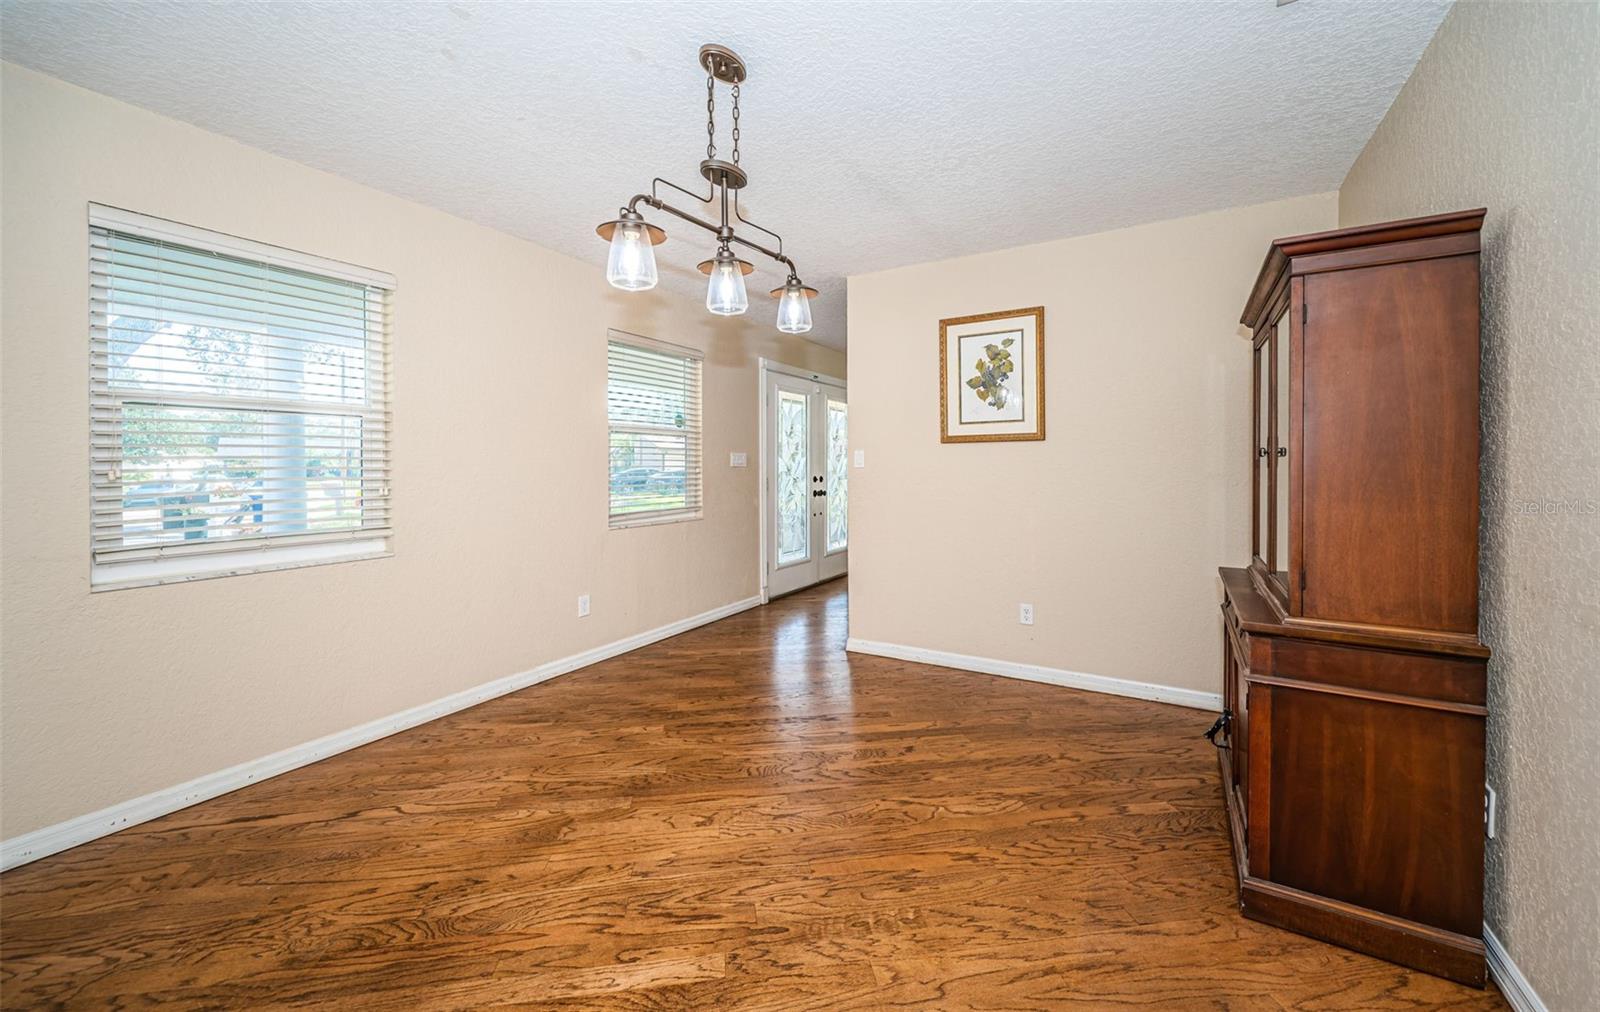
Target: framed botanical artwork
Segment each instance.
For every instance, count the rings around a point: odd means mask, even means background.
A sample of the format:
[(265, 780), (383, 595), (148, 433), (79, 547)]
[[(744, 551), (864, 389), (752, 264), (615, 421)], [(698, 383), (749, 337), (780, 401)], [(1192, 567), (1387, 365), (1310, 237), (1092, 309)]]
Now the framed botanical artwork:
[(1040, 440), (1045, 439), (1044, 354), (1044, 307), (1022, 309), (940, 320), (940, 367), (941, 443), (972, 442)]

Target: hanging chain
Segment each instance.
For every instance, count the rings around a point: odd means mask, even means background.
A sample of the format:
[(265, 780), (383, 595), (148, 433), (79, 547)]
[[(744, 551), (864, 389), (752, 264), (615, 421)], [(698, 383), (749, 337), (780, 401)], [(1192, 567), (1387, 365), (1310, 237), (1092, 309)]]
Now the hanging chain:
[(733, 100), (732, 119), (733, 123), (732, 132), (732, 161), (736, 166), (740, 160), (740, 109), (739, 105), (740, 87), (736, 82), (732, 87), (732, 96)]
[(714, 159), (716, 153), (714, 133), (714, 76), (708, 73), (707, 82), (707, 96), (706, 105), (708, 117), (707, 128), (708, 137), (707, 152), (707, 159)]

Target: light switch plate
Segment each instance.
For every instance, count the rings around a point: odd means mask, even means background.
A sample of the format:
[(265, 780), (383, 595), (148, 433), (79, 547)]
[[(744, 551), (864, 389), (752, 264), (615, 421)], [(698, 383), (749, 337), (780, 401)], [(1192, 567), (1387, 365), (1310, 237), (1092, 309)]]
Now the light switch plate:
[(747, 466), (747, 453), (743, 452), (730, 452), (729, 465), (731, 467), (742, 468)]
[(578, 597), (578, 617), (587, 617), (590, 613), (590, 597), (587, 593)]
[(854, 467), (859, 469), (865, 466), (864, 450), (858, 449), (853, 453)]

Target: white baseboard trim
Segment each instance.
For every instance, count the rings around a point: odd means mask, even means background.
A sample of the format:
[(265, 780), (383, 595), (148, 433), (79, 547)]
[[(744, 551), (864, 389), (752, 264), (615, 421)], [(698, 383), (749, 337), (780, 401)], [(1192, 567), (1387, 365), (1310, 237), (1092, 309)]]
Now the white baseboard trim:
[(1223, 708), (1220, 693), (1211, 693), (1042, 666), (861, 639), (852, 637), (847, 642), (847, 650), (862, 653), (1038, 682), (1219, 712)]
[(458, 711), (679, 634), (760, 605), (757, 595), (574, 655), (543, 664), (368, 723), (296, 746), (4, 841), (0, 841), (0, 872), (10, 869), (210, 799)]
[(1483, 933), (1490, 975), (1515, 1012), (1548, 1012), (1548, 1008), (1510, 957), (1507, 951), (1486, 922)]

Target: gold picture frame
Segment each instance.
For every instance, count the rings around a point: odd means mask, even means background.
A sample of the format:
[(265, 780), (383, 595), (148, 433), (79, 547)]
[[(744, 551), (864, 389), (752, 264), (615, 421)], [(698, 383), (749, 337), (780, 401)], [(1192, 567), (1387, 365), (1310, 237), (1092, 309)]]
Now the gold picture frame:
[[(1034, 441), (1045, 439), (1044, 306), (941, 319), (939, 341), (940, 442), (944, 443)], [(969, 376), (966, 359), (973, 359)]]

